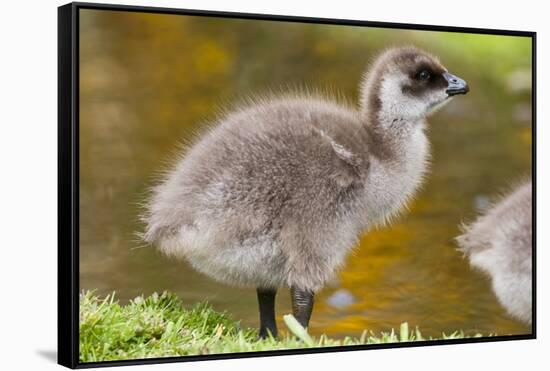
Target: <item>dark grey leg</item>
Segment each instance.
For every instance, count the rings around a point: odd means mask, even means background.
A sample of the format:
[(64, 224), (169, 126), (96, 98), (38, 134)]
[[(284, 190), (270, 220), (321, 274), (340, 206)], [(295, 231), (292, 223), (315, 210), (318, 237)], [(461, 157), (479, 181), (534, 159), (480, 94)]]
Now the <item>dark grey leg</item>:
[(276, 289), (271, 289), (257, 288), (257, 294), (259, 306), (260, 316), (260, 327), (259, 334), (260, 338), (268, 338), (268, 330), (275, 339), (277, 336), (277, 327), (275, 317), (275, 303)]
[(309, 327), (308, 326), (312, 311), (314, 302), (314, 293), (308, 290), (299, 289), (295, 287), (290, 288), (291, 295), (293, 314), (299, 323), (305, 328)]

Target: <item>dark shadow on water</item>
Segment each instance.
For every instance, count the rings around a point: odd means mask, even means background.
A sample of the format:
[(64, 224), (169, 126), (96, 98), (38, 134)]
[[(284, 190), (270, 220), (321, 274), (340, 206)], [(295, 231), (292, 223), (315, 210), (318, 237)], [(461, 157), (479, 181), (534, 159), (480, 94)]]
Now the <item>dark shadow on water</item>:
[(37, 350), (36, 353), (45, 359), (54, 363), (57, 363), (57, 351), (55, 350)]

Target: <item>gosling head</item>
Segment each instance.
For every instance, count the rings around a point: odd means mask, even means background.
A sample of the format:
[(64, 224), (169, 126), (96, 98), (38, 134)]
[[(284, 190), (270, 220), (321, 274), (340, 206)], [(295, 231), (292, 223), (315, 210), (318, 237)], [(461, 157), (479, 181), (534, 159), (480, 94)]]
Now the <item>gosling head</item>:
[(365, 76), (362, 86), (361, 96), (362, 100), (361, 105), (363, 110), (371, 114), (376, 113), (377, 119), (392, 122), (399, 120), (421, 120), (445, 104), (454, 96), (460, 94), (466, 94), (469, 90), (468, 84), (462, 79), (448, 72), (436, 57), (414, 47), (388, 49), (378, 57)]

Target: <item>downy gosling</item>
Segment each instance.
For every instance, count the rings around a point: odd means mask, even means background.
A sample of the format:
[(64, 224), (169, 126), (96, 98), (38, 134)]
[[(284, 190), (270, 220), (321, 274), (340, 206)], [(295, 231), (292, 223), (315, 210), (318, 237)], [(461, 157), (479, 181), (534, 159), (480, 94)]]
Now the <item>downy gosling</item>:
[(302, 326), (308, 326), (316, 293), (333, 277), (362, 234), (374, 225), (384, 223), (401, 210), (418, 188), (427, 170), (429, 155), (429, 144), (425, 133), (427, 115), (456, 95), (468, 93), (469, 88), (465, 81), (453, 75), (432, 55), (412, 47), (389, 49), (378, 56), (361, 81), (359, 108), (351, 107), (324, 98), (291, 94), (277, 98), (261, 99), (226, 114), (186, 152), (153, 190), (144, 217), (146, 228), (143, 237), (148, 243), (155, 244), (167, 255), (187, 260), (195, 269), (216, 280), (231, 285), (256, 288), (260, 315), (260, 337), (277, 336), (274, 304), (277, 288), (290, 287), (293, 314)]
[(530, 181), (518, 187), (470, 225), (464, 227), (464, 234), (456, 238), (462, 250), (469, 259), (471, 265), (487, 274), (491, 278), (493, 291), (501, 304), (511, 316), (527, 324), (531, 324), (532, 320), (532, 189), (532, 182)]

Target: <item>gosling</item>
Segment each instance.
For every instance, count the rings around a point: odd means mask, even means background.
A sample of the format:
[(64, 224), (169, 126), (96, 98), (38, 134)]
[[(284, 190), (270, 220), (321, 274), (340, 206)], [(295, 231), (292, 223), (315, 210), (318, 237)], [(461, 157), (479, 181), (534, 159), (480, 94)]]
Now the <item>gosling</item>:
[(184, 154), (160, 184), (153, 188), (144, 217), (146, 229), (143, 235), (145, 241), (157, 245), (166, 255), (185, 259), (197, 270), (218, 281), (231, 285), (256, 288), (260, 315), (260, 337), (277, 336), (274, 305), (277, 288), (290, 287), (293, 315), (305, 329), (309, 324), (315, 295), (343, 264), (346, 256), (356, 244), (360, 235), (375, 224), (387, 221), (403, 207), (420, 185), (427, 168), (429, 153), (429, 144), (425, 134), (426, 116), (454, 96), (469, 91), (465, 81), (449, 73), (436, 58), (414, 47), (388, 49), (376, 59), (361, 81), (359, 109), (318, 97), (290, 95), (268, 99), (261, 99), (226, 114)]
[(491, 278), (493, 291), (501, 304), (511, 316), (527, 324), (532, 324), (532, 182), (529, 181), (518, 188), (490, 209), (469, 226), (464, 227), (464, 234), (456, 238), (462, 252), (464, 252), (472, 266), (488, 274)]

